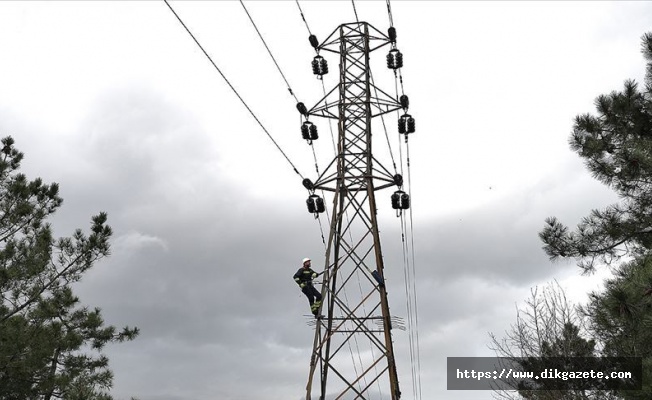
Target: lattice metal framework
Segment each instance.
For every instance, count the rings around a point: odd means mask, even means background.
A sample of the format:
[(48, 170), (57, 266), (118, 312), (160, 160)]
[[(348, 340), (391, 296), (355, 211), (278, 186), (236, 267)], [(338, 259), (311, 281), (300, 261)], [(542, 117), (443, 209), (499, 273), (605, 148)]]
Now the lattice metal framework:
[(402, 108), (397, 100), (373, 85), (369, 62), (371, 52), (390, 43), (390, 39), (366, 22), (342, 24), (319, 46), (319, 50), (334, 52), (340, 55), (340, 82), (309, 111), (309, 115), (338, 119), (338, 136), (337, 155), (314, 184), (314, 188), (334, 192), (333, 209), (325, 263), (328, 267), (323, 275), (322, 292), (324, 299), (322, 310), (323, 318), (317, 320), (305, 400), (311, 400), (314, 391), (319, 393), (319, 400), (342, 399), (379, 399), (382, 393), (393, 400), (399, 400), (400, 394), (391, 335), (392, 324), (383, 275), (384, 266), (376, 215), (375, 191), (395, 185), (394, 176), (373, 157), (371, 124), (372, 118)]

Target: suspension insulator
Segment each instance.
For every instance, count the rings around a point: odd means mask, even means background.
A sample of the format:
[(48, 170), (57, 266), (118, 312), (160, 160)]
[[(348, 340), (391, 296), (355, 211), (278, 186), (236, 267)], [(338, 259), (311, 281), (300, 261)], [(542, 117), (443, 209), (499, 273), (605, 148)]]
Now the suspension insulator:
[(404, 114), (399, 118), (398, 123), (398, 128), (399, 134), (405, 134), (414, 133), (415, 131), (415, 122), (414, 118), (410, 115), (408, 114)]
[(298, 103), (297, 104), (297, 110), (303, 115), (307, 117), (308, 115), (308, 111), (304, 103), (300, 102)]
[(320, 197), (315, 198), (316, 210), (318, 213), (322, 213), (325, 211), (325, 207), (324, 200)]
[(314, 189), (314, 185), (309, 178), (304, 178), (306, 179), (303, 179), (302, 183), (305, 188), (309, 190), (313, 190)]
[(398, 191), (393, 194), (392, 194), (391, 198), (392, 208), (395, 209), (401, 209), (401, 202), (400, 204), (401, 198), (401, 193), (403, 193), (402, 191)]
[(403, 183), (403, 178), (401, 174), (397, 174), (393, 176), (394, 182), (399, 188), (402, 187)]
[(311, 126), (313, 126), (313, 125), (310, 121), (306, 121), (302, 124), (301, 128), (302, 138), (305, 140), (310, 140), (310, 135), (309, 131)]
[(313, 60), (312, 62), (312, 66), (313, 74), (320, 76), (322, 76), (328, 73), (328, 67), (327, 60), (320, 56), (316, 56)]
[(394, 27), (390, 27), (388, 30), (388, 35), (391, 43), (395, 43), (397, 37), (396, 30)]
[(410, 116), (407, 114), (405, 114), (399, 118), (398, 123), (398, 130), (399, 134), (403, 134), (407, 133), (407, 120)]
[(314, 75), (320, 75), (319, 65), (317, 57), (314, 58), (312, 62), (312, 70)]
[(409, 209), (410, 207), (410, 198), (408, 194), (407, 193), (403, 193), (401, 196), (401, 209)]
[(323, 199), (317, 195), (312, 194), (314, 195), (310, 195), (306, 202), (308, 209), (309, 212), (314, 214), (317, 213), (323, 213), (325, 210), (325, 205)]
[(401, 96), (400, 97), (400, 101), (401, 107), (405, 110), (407, 110), (409, 107), (409, 99), (407, 95), (403, 95)]
[(409, 117), (407, 120), (407, 133), (414, 133), (415, 131), (415, 121), (413, 117)]
[(313, 214), (316, 212), (316, 206), (314, 201), (313, 200), (312, 196), (306, 200), (307, 207), (309, 212)]
[(316, 49), (319, 47), (319, 44), (317, 39), (315, 35), (313, 34), (312, 33), (309, 37), (309, 41), (312, 47)]
[(311, 125), (309, 128), (309, 139), (312, 140), (316, 140), (318, 139), (318, 135), (317, 126), (313, 124), (311, 124)]
[(387, 66), (389, 69), (393, 69), (395, 70), (403, 67), (403, 56), (401, 52), (397, 49), (392, 49), (387, 55)]

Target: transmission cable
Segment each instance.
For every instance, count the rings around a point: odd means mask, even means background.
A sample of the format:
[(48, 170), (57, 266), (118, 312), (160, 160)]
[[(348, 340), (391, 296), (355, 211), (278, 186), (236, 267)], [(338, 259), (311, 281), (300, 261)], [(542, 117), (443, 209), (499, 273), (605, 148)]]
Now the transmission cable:
[[(413, 207), (410, 207), (410, 222), (409, 233), (405, 217), (401, 212), (401, 221), (403, 260), (404, 273), (406, 281), (405, 285), (409, 332), (409, 340), (412, 380), (414, 395), (416, 400), (421, 399), (421, 380), (420, 349), (418, 327), (418, 317), (416, 275), (416, 271), (414, 255)], [(406, 133), (405, 137), (406, 155), (406, 159), (404, 164), (403, 147), (399, 137), (399, 161), (401, 174), (404, 175), (404, 165), (407, 167), (407, 176), (408, 195), (411, 199), (411, 172), (408, 135)], [(394, 70), (396, 97), (399, 98), (399, 81), (400, 83), (400, 92), (404, 95), (404, 87), (401, 69), (398, 69), (398, 75), (396, 70)], [(396, 110), (398, 116), (400, 110)]]
[[(418, 318), (418, 301), (416, 281), (416, 270), (414, 256), (415, 251), (414, 240), (413, 205), (410, 208), (409, 220), (409, 233), (405, 216), (402, 212), (401, 215), (401, 236), (402, 244), (404, 273), (405, 279), (406, 301), (408, 316), (409, 336), (410, 358), (411, 362), (412, 382), (414, 392), (415, 400), (421, 399), (421, 376), (420, 353)], [(407, 176), (408, 196), (412, 197), (411, 169), (409, 145), (407, 134), (405, 138), (406, 156), (405, 165), (407, 169)], [(403, 175), (403, 148), (399, 140), (399, 149), (401, 172)]]
[[(410, 207), (409, 217), (410, 221), (410, 241), (412, 257), (412, 270), (414, 301), (414, 314), (416, 346), (417, 372), (417, 384), (419, 392), (418, 395), (418, 399), (421, 399), (421, 373), (420, 354), (419, 331), (418, 306), (418, 301), (416, 281), (416, 277), (414, 235), (413, 212), (413, 207)], [(408, 175), (408, 193), (411, 198), (411, 191), (412, 187), (411, 180), (410, 155), (409, 143), (406, 143), (406, 151)]]
[(386, 2), (388, 13), (390, 24), (390, 26), (394, 26), (393, 19), (392, 15), (391, 8), (390, 0), (386, 0)]
[(309, 33), (309, 35), (313, 35), (312, 34), (309, 27), (306, 19), (304, 15), (298, 0), (295, 0), (300, 12), (301, 17), (304, 22)]
[[(409, 230), (407, 221), (402, 214), (403, 225), (402, 228), (404, 236), (407, 236), (404, 242), (406, 262), (405, 266), (409, 280), (410, 291), (408, 298), (410, 303), (409, 308), (411, 353), (413, 373), (413, 384), (415, 388), (415, 399), (421, 400), (421, 375), (418, 308), (418, 294), (417, 285), (414, 237), (413, 206), (412, 202), (409, 212)], [(411, 167), (409, 142), (406, 135), (405, 145), (406, 149), (407, 187), (408, 196), (412, 199)]]
[(248, 17), (268, 52), (273, 61), (286, 84), (289, 92), (295, 99), (298, 104), (299, 100), (298, 99), (292, 90), (289, 83), (287, 79), (283, 73), (279, 65), (263, 37), (261, 33), (257, 27), (253, 19), (247, 9), (242, 0), (240, 2)]
[(191, 37), (207, 58), (242, 103), (256, 121), (281, 153), (291, 166), (296, 173), (303, 179), (303, 175), (298, 170), (265, 127), (246, 103), (236, 90), (209, 55), (189, 29), (180, 17), (170, 5), (167, 0), (163, 0), (173, 14)]
[(410, 284), (412, 280), (410, 274), (408, 250), (405, 231), (406, 231), (405, 220), (405, 216), (401, 213), (400, 217), (402, 249), (403, 257), (403, 268), (405, 285), (406, 305), (408, 317), (408, 332), (409, 350), (411, 373), (413, 394), (416, 396), (417, 391), (416, 386), (416, 366), (414, 354), (415, 347), (413, 329), (413, 312), (412, 297), (410, 292), (411, 286)]
[[(409, 260), (410, 252), (412, 258), (411, 262), (412, 304), (409, 308), (413, 314), (412, 319), (413, 326), (411, 328), (412, 332), (412, 346), (415, 346), (413, 353), (416, 359), (416, 365), (414, 369), (417, 375), (413, 377), (415, 386), (418, 391), (414, 393), (416, 399), (422, 399), (421, 374), (420, 352), (419, 331), (418, 304), (418, 294), (416, 282), (416, 269), (414, 237), (413, 208), (413, 203), (409, 210), (409, 235), (410, 247), (408, 248), (406, 242), (406, 250), (408, 250), (408, 263), (407, 268), (410, 269)], [(407, 133), (405, 136), (406, 158), (406, 163), (408, 179), (408, 197), (412, 198), (411, 166), (410, 163), (410, 149)], [(398, 83), (400, 83), (401, 94), (405, 95), (404, 85), (402, 73), (402, 68), (398, 68)], [(390, 25), (394, 24), (391, 8), (390, 0), (386, 0)], [(397, 73), (395, 69), (395, 81), (397, 96), (398, 97)], [(401, 153), (401, 173), (403, 173), (402, 162), (402, 150)]]
[(356, 7), (354, 0), (351, 0), (353, 8), (354, 14), (355, 14), (356, 22), (360, 23), (359, 22), (359, 20), (357, 12)]

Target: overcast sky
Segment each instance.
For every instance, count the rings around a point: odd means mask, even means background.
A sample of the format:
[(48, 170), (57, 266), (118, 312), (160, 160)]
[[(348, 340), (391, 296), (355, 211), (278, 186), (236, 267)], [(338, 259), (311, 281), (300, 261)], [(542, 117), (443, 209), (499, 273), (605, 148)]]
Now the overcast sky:
[[(12, 135), (24, 155), (23, 172), (60, 184), (64, 204), (52, 221), (57, 236), (70, 235), (76, 227), (88, 228), (92, 214), (106, 210), (114, 232), (112, 256), (98, 264), (75, 289), (85, 304), (102, 308), (107, 324), (138, 326), (142, 333), (135, 341), (106, 348), (115, 376), (115, 399), (168, 400), (297, 400), (303, 397), (314, 331), (306, 323), (307, 303), (291, 278), (304, 256), (323, 261), (324, 251), (318, 224), (304, 207), (307, 194), (300, 180), (162, 2), (1, 2), (0, 7), (0, 136)], [(406, 58), (402, 74), (418, 129), (411, 139), (411, 166), (423, 399), (490, 399), (491, 392), (446, 392), (446, 356), (490, 356), (488, 331), (499, 335), (515, 321), (515, 307), (527, 298), (530, 288), (558, 279), (577, 302), (600, 284), (600, 277), (582, 277), (572, 262), (549, 263), (537, 235), (551, 214), (574, 226), (592, 208), (605, 207), (617, 198), (592, 178), (567, 143), (575, 115), (594, 111), (594, 97), (619, 88), (628, 77), (641, 81), (645, 72), (639, 37), (652, 28), (652, 2), (425, 2), (392, 1), (399, 48)], [(295, 102), (238, 2), (178, 1), (171, 3), (303, 175), (315, 178), (312, 154), (301, 138)], [(322, 87), (309, 68), (314, 53), (295, 2), (251, 2), (245, 3), (301, 102), (311, 105), (321, 99)], [(392, 314), (407, 317), (402, 278), (399, 222), (389, 206), (390, 188), (377, 195)], [(355, 20), (351, 1), (300, 2), (312, 32), (323, 40), (340, 24)], [(395, 330), (394, 339), (403, 399), (412, 399), (407, 332)], [(389, 25), (385, 2), (357, 1), (358, 16), (385, 32)], [(393, 76), (384, 64), (385, 48), (372, 55), (372, 68), (378, 84), (393, 92)], [(337, 83), (337, 59), (327, 54), (332, 71), (324, 80), (328, 89)], [(392, 142), (398, 143), (393, 115), (388, 120)], [(328, 138), (327, 123), (319, 121), (322, 138)], [(317, 151), (333, 149), (326, 140)]]

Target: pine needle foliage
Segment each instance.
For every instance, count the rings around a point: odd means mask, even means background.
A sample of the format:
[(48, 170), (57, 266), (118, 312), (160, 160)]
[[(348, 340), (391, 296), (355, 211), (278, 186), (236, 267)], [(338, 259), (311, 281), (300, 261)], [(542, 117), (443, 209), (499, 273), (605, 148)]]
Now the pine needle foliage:
[(576, 117), (569, 142), (571, 149), (583, 159), (587, 168), (596, 179), (607, 185), (619, 195), (620, 202), (600, 210), (594, 209), (572, 231), (555, 217), (549, 217), (539, 235), (544, 244), (544, 250), (551, 259), (574, 258), (581, 269), (588, 273), (593, 272), (598, 264), (610, 265), (624, 256), (642, 255), (652, 250), (652, 32), (642, 36), (642, 51), (647, 63), (644, 87), (632, 80), (627, 80), (622, 90), (598, 96), (595, 102), (597, 114), (583, 114)]
[(580, 314), (585, 317), (588, 322), (588, 330), (593, 338), (601, 344), (602, 349), (601, 354), (608, 357), (641, 357), (643, 361), (643, 368), (642, 391), (622, 391), (618, 393), (620, 398), (636, 400), (652, 398), (652, 255), (646, 255), (622, 264), (617, 267), (612, 278), (606, 280), (604, 290), (600, 292), (592, 292), (589, 296), (589, 302), (584, 306), (580, 307)]
[(82, 306), (78, 297), (73, 294), (71, 285), (76, 282), (99, 260), (109, 255), (112, 230), (107, 224), (107, 215), (103, 212), (91, 218), (90, 234), (78, 229), (69, 237), (54, 239), (51, 227), (46, 221), (62, 204), (57, 183), (46, 184), (39, 178), (31, 180), (18, 171), (24, 156), (14, 146), (14, 141), (10, 136), (1, 139), (0, 162), (0, 399), (41, 400), (64, 399), (109, 400), (113, 376), (108, 366), (108, 359), (101, 351), (106, 344), (134, 339), (139, 329), (126, 327), (121, 330), (106, 325), (99, 309)]

